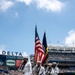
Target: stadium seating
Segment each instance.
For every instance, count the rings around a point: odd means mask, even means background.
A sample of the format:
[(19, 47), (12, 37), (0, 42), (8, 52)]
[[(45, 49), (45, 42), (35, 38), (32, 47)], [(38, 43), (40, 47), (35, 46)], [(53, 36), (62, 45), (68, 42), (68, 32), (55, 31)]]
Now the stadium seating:
[(73, 53), (56, 53), (52, 52), (54, 53), (49, 53), (49, 54), (48, 60), (52, 61), (51, 60), (64, 61), (75, 61), (75, 54)]

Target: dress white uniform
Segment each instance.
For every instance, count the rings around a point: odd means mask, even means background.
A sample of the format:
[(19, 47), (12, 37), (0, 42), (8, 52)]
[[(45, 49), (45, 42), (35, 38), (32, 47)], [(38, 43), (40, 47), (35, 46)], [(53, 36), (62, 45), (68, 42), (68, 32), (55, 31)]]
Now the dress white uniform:
[(45, 75), (45, 68), (42, 66), (41, 66), (39, 71), (39, 75)]
[(33, 67), (32, 72), (33, 75), (36, 75), (37, 65)]
[(25, 65), (23, 70), (21, 71), (25, 73), (22, 75), (32, 75), (32, 67), (30, 62), (27, 62)]
[(51, 75), (58, 75), (59, 71), (59, 68), (57, 67), (53, 68), (52, 67)]
[[(45, 70), (43, 66), (41, 66), (40, 65), (38, 75), (45, 75)], [(37, 68), (37, 64), (33, 69), (33, 75), (36, 75), (36, 71), (38, 70)]]

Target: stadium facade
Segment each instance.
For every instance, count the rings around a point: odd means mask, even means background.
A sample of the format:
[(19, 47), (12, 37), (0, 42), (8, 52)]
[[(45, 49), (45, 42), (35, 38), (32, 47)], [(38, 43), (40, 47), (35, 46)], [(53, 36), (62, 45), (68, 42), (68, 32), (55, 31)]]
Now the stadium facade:
[(52, 45), (48, 45), (49, 50), (48, 57), (48, 62), (55, 62), (59, 63), (60, 66), (65, 66), (63, 65), (68, 66), (75, 66), (75, 47), (71, 47), (63, 46)]
[[(48, 54), (48, 58), (47, 62), (52, 62), (56, 61), (58, 63), (63, 62), (61, 63), (66, 62), (74, 62), (75, 64), (75, 47), (71, 47), (59, 45), (48, 45), (48, 50), (49, 48)], [(34, 55), (32, 53), (30, 56), (31, 61), (33, 62), (34, 58)]]
[[(71, 69), (71, 68), (75, 69), (75, 47), (71, 47), (59, 45), (50, 45), (52, 44), (48, 45), (49, 52), (48, 53), (48, 57), (45, 63), (48, 63), (57, 62), (58, 66), (63, 69)], [(31, 62), (34, 62), (34, 55), (32, 53), (30, 56)], [(75, 71), (75, 70), (74, 69), (74, 71)]]
[(10, 68), (8, 69), (15, 69), (19, 68), (22, 62), (23, 58), (22, 56), (18, 56), (8, 55), (4, 55), (0, 54), (0, 67), (4, 67), (3, 66)]

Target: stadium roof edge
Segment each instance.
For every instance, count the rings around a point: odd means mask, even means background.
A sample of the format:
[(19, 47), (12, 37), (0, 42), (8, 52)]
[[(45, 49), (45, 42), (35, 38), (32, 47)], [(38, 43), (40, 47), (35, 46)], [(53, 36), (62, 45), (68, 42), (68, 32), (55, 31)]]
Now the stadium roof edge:
[(75, 47), (62, 45), (58, 45), (52, 44), (48, 44), (48, 48), (50, 49), (63, 50), (71, 50), (75, 51)]

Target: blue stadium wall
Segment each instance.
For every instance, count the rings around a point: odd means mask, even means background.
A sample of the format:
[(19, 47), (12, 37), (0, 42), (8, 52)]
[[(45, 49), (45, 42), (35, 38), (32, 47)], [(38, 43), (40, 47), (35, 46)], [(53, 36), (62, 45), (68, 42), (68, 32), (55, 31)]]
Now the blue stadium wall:
[(0, 55), (0, 66), (6, 66), (11, 68), (14, 67), (12, 68), (16, 67), (19, 67), (23, 59), (23, 57), (19, 56), (12, 56), (4, 55)]

